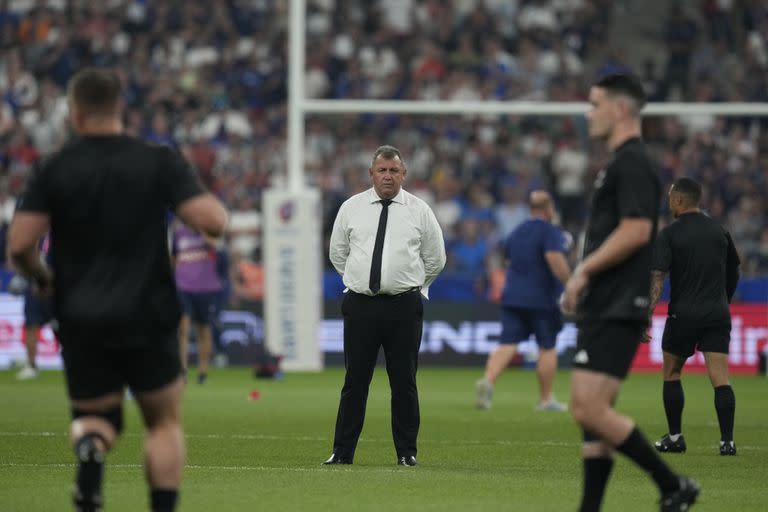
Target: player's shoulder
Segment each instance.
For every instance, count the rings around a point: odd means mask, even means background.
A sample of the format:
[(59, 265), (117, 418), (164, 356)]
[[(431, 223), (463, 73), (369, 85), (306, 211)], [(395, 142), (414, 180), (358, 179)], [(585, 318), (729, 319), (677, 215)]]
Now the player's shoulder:
[(36, 165), (39, 171), (45, 173), (61, 165), (66, 165), (68, 161), (75, 157), (82, 147), (82, 138), (76, 137), (67, 141), (57, 150), (40, 158)]
[(179, 151), (175, 147), (142, 140), (134, 137), (126, 136), (119, 141), (116, 150), (125, 156), (122, 160), (121, 168), (135, 175), (137, 169), (142, 170), (141, 174), (146, 177), (178, 176), (178, 171), (189, 166)]
[(573, 238), (571, 234), (560, 226), (548, 221), (542, 221), (543, 226), (542, 230), (550, 240), (557, 241), (561, 246), (561, 250), (565, 252), (569, 251), (573, 245)]
[(35, 163), (34, 172), (40, 174), (44, 174), (49, 173), (51, 169), (55, 167), (63, 160), (61, 156), (61, 149), (60, 151), (43, 156)]
[(529, 218), (519, 225), (520, 232), (531, 232), (549, 235), (557, 235), (562, 234), (563, 230), (558, 226), (547, 220), (536, 218)]
[(178, 150), (173, 146), (163, 143), (158, 143), (144, 140), (133, 137), (126, 137), (126, 144), (132, 144), (140, 146), (146, 150), (156, 153), (170, 155), (175, 154), (179, 154)]
[(173, 147), (166, 144), (160, 144), (143, 140), (132, 136), (124, 136), (117, 142), (121, 149), (129, 150), (136, 159), (142, 158), (155, 160), (159, 159), (165, 161), (169, 160), (175, 156), (179, 155), (178, 151)]
[(683, 215), (670, 224), (670, 226), (675, 226), (675, 229), (679, 230), (696, 228), (713, 230), (719, 232), (724, 232), (723, 226), (703, 211)]
[(527, 218), (521, 222), (515, 227), (512, 229), (507, 237), (507, 241), (514, 241), (518, 240), (525, 241), (530, 239), (530, 232), (538, 229), (537, 225), (538, 223), (535, 219), (531, 218)]
[(624, 173), (650, 173), (656, 176), (656, 165), (645, 144), (637, 138), (626, 143), (617, 150), (613, 156), (611, 168), (612, 167)]
[(700, 212), (699, 216), (703, 218), (703, 222), (707, 223), (711, 231), (718, 236), (723, 238), (727, 240), (731, 237), (730, 233), (727, 228), (715, 219), (710, 216), (704, 212)]
[[(112, 152), (124, 155), (129, 155), (132, 160), (146, 157), (172, 153), (174, 150), (167, 146), (163, 146), (147, 142), (135, 137), (128, 135), (117, 135), (119, 136), (109, 137), (109, 148)], [(49, 165), (65, 164), (70, 161), (82, 158), (83, 153), (98, 144), (92, 138), (84, 137), (75, 137), (66, 143), (62, 148), (50, 155), (49, 159)]]
[(543, 223), (547, 232), (552, 233), (558, 234), (562, 234), (565, 232), (564, 231), (561, 226), (560, 226), (549, 221), (543, 221)]

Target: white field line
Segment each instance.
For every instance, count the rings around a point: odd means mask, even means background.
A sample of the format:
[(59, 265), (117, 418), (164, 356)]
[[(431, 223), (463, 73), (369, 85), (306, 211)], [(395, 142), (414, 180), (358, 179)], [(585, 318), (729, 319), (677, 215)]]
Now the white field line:
[[(274, 471), (297, 472), (316, 472), (323, 468), (318, 464), (317, 468), (313, 468), (294, 466), (240, 466), (196, 465), (186, 465), (184, 470), (197, 470), (201, 469), (205, 470), (238, 471)], [(77, 464), (53, 463), (46, 464), (26, 463), (0, 463), (0, 468), (65, 469), (74, 469)], [(144, 466), (140, 464), (108, 464), (109, 470), (118, 469), (125, 469), (134, 470), (143, 469)], [(376, 468), (385, 471), (398, 472), (398, 469)], [(334, 472), (341, 470), (351, 471), (351, 468), (334, 468)]]
[[(572, 442), (540, 440), (500, 440), (464, 439), (460, 440), (448, 439), (421, 439), (420, 444), (457, 445), (475, 445), (526, 446), (567, 447), (577, 447), (582, 444), (576, 441)], [(276, 441), (331, 442), (333, 437), (324, 437), (254, 434), (192, 434), (186, 433), (185, 438), (191, 439), (233, 440)], [(66, 437), (67, 433), (44, 431), (36, 432), (26, 431), (0, 431), (0, 437)], [(767, 450), (768, 446), (750, 446), (737, 444), (738, 450), (763, 451)], [(377, 442), (391, 442), (391, 439), (380, 439), (361, 437), (360, 442), (370, 443)], [(127, 433), (121, 437), (135, 438), (144, 437), (139, 433)]]
[[(242, 440), (253, 440), (323, 442), (330, 442), (332, 437), (290, 436), (286, 436), (259, 434), (188, 434), (184, 435), (188, 439)], [(577, 442), (508, 440), (492, 440), (464, 439), (460, 441), (443, 439), (425, 439), (419, 443), (432, 444), (446, 444), (455, 445), (459, 444), (472, 445), (530, 445), (564, 447), (581, 445)], [(67, 433), (59, 432), (26, 432), (0, 431), (0, 437), (66, 437)], [(359, 442), (388, 442), (392, 440), (366, 438), (362, 437)], [(130, 433), (120, 436), (130, 438), (143, 437), (141, 434)]]

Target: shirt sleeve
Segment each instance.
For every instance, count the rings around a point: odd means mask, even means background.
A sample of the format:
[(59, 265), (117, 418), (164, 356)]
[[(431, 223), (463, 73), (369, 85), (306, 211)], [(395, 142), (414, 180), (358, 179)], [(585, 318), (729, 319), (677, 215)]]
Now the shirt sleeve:
[(544, 252), (557, 252), (566, 253), (568, 250), (568, 242), (564, 233), (555, 226), (550, 226), (544, 241)]
[(425, 282), (423, 286), (423, 295), (428, 298), (428, 288), (445, 266), (447, 260), (444, 240), (442, 230), (433, 212), (429, 207), (425, 205), (424, 220), (424, 233), (421, 242), (421, 247), (420, 251), (425, 270)]
[(331, 234), (329, 246), (329, 259), (339, 274), (343, 276), (345, 271), (347, 258), (350, 252), (350, 244), (347, 229), (348, 224), (347, 219), (347, 202), (344, 202), (340, 208), (335, 219)]
[(166, 146), (164, 146), (159, 149), (164, 152), (165, 168), (160, 170), (163, 177), (166, 191), (171, 210), (175, 211), (181, 203), (196, 196), (206, 192), (196, 172), (182, 156), (175, 150)]
[(657, 237), (654, 247), (652, 265), (652, 270), (655, 270), (663, 272), (668, 272), (671, 265), (672, 252), (667, 228), (661, 230)]
[(621, 155), (616, 163), (617, 177), (617, 197), (619, 214), (620, 218), (642, 218), (653, 219), (657, 216), (660, 199), (655, 170), (649, 161), (639, 155), (630, 153)]
[(46, 183), (46, 176), (45, 167), (39, 163), (36, 163), (32, 170), (25, 187), (16, 204), (16, 210), (25, 212), (50, 213), (50, 200)]

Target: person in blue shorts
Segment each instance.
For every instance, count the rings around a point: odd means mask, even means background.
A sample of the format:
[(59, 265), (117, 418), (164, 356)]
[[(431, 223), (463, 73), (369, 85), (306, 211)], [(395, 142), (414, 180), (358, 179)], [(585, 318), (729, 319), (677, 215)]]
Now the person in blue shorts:
[(557, 364), (556, 338), (562, 327), (562, 319), (558, 304), (558, 300), (570, 275), (570, 269), (566, 256), (571, 244), (571, 236), (551, 223), (556, 213), (551, 195), (544, 190), (533, 190), (528, 197), (531, 217), (512, 232), (504, 243), (503, 252), (507, 264), (506, 281), (502, 296), (502, 331), (500, 343), (488, 358), (484, 377), (476, 382), (476, 406), (480, 409), (491, 408), (494, 383), (515, 355), (518, 344), (534, 335), (539, 347), (539, 357), (536, 369), (539, 383), (540, 395), (536, 409), (565, 411), (567, 406), (555, 400), (552, 390)]

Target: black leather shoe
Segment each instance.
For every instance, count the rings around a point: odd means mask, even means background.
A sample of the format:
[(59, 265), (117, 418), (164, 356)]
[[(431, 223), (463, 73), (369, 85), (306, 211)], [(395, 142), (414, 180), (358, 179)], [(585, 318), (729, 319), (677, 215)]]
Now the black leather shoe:
[(737, 452), (734, 441), (724, 442), (726, 441), (720, 441), (720, 456), (735, 456)]
[(661, 439), (654, 444), (657, 451), (667, 453), (683, 453), (687, 450), (687, 446), (684, 438), (681, 433), (677, 441), (672, 441), (670, 434), (665, 434)]
[(352, 465), (352, 459), (350, 458), (340, 456), (335, 453), (333, 453), (327, 460), (322, 463), (324, 465), (332, 465), (337, 464)]
[(415, 457), (416, 456), (411, 455), (409, 456), (399, 456), (397, 464), (401, 466), (417, 466), (417, 461)]

